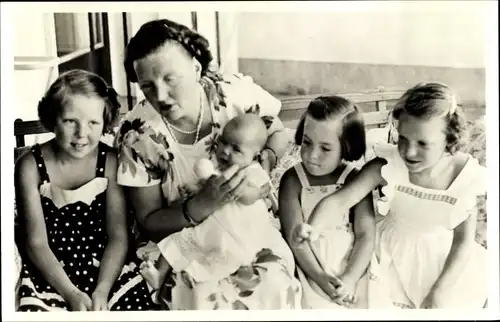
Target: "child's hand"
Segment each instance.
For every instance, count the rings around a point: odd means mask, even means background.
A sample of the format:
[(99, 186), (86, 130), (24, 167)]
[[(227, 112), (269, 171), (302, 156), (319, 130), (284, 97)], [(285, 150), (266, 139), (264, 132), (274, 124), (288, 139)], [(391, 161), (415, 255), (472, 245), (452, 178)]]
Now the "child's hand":
[(89, 296), (85, 293), (79, 290), (72, 293), (71, 294), (66, 300), (68, 303), (70, 307), (71, 311), (91, 311), (92, 309), (92, 301)]
[(333, 300), (335, 300), (337, 296), (337, 288), (341, 287), (342, 285), (342, 281), (336, 277), (325, 273), (323, 273), (314, 279), (317, 285)]
[(357, 283), (351, 279), (349, 278), (339, 277), (342, 282), (342, 285), (338, 288), (337, 289), (337, 295), (335, 299), (335, 302), (340, 305), (345, 306), (350, 306), (350, 305), (355, 303), (357, 299), (355, 295)]
[(98, 288), (96, 288), (92, 295), (92, 309), (95, 311), (108, 311), (108, 297), (109, 293), (101, 290)]
[(301, 224), (296, 226), (295, 230), (293, 232), (292, 237), (292, 241), (296, 244), (300, 244), (307, 241), (314, 241), (318, 239), (319, 235), (313, 231), (313, 229), (309, 224), (303, 223)]

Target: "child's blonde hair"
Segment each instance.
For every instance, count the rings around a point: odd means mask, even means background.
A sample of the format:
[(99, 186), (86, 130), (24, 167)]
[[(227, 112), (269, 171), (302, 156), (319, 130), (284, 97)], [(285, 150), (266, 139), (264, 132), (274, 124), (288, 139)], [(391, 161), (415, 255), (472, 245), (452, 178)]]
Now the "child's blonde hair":
[(402, 96), (396, 104), (391, 114), (392, 118), (397, 121), (403, 112), (418, 118), (427, 119), (433, 117), (445, 117), (447, 122), (446, 130), (446, 139), (447, 143), (446, 148), (447, 152), (454, 153), (464, 145), (467, 137), (467, 123), (463, 112), (456, 95), (450, 87), (444, 84), (436, 82), (422, 82), (407, 90)]
[(74, 95), (96, 96), (103, 99), (105, 106), (103, 118), (104, 122), (103, 132), (109, 132), (118, 117), (120, 105), (116, 91), (111, 87), (109, 87), (105, 80), (97, 74), (87, 71), (78, 69), (74, 69), (61, 74), (49, 88), (41, 100), (38, 105), (38, 113), (40, 121), (47, 130), (53, 132), (57, 117), (60, 116), (69, 96)]

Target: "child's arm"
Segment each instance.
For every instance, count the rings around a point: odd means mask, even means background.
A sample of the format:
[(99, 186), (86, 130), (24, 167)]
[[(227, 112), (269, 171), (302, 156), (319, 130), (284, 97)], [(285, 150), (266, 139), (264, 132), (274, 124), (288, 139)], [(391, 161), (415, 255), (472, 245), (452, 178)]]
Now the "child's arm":
[(469, 217), (455, 228), (454, 231), (453, 239), (451, 248), (446, 260), (442, 271), (439, 277), (433, 286), (430, 292), (433, 296), (435, 295), (440, 296), (440, 294), (445, 294), (442, 296), (447, 296), (445, 291), (455, 284), (461, 273), (469, 257), (468, 252), (470, 251), (470, 247), (474, 245), (475, 241), (476, 220), (477, 214), (473, 211)]
[[(354, 228), (355, 240), (351, 254), (344, 272), (340, 277), (346, 289), (347, 293), (354, 293), (356, 285), (360, 278), (364, 275), (372, 257), (375, 245), (375, 224), (372, 194), (370, 191), (361, 202), (354, 206)], [(338, 293), (342, 293), (341, 289)]]
[[(324, 283), (320, 283), (325, 274), (314, 254), (308, 242), (304, 242), (299, 244), (293, 238), (294, 232), (298, 226), (304, 223), (302, 212), (299, 200), (300, 200), (301, 184), (293, 167), (285, 172), (280, 182), (279, 195), (279, 216), (282, 228), (286, 239), (296, 259), (298, 264), (305, 274), (322, 286), (325, 287)], [(333, 296), (334, 288), (332, 287), (331, 291), (324, 290), (328, 294)]]
[(126, 212), (126, 205), (123, 188), (117, 184), (116, 176), (117, 174), (117, 165), (116, 154), (110, 151), (107, 155), (106, 167), (105, 172), (108, 179), (108, 185), (106, 195), (106, 222), (108, 241), (100, 265), (99, 276), (95, 292), (105, 296), (106, 301), (110, 290), (122, 270), (128, 248), (128, 236)]
[(314, 226), (319, 220), (320, 222), (319, 214), (329, 214), (332, 210), (338, 212), (343, 212), (347, 211), (367, 196), (367, 194), (380, 185), (387, 184), (381, 175), (381, 167), (387, 163), (384, 159), (377, 158), (368, 162), (357, 175), (340, 189), (328, 196), (322, 199), (315, 207), (309, 219), (309, 225)]
[(61, 264), (57, 259), (49, 246), (43, 210), (40, 200), (40, 195), (38, 190), (39, 178), (36, 161), (30, 152), (19, 159), (15, 166), (15, 187), (16, 203), (18, 207), (19, 213), (24, 218), (23, 222), (25, 234), (25, 250), (27, 254), (44, 279), (67, 301), (71, 303), (71, 298), (74, 298), (82, 292), (74, 285), (65, 272)]

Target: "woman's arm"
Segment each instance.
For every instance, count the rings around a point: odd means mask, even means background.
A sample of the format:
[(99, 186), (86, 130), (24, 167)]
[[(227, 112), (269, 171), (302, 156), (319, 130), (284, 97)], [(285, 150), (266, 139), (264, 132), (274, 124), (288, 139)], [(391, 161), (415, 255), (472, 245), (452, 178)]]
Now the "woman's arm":
[(281, 121), (278, 117), (275, 117), (272, 124), (268, 130), (269, 136), (265, 147), (261, 152), (261, 166), (269, 173), (277, 164), (279, 160), (284, 154), (288, 145), (290, 139)]
[(162, 193), (161, 184), (149, 187), (128, 187), (128, 195), (137, 219), (140, 225), (144, 227), (148, 234), (148, 238), (155, 242), (158, 242), (165, 237), (173, 233), (181, 230), (185, 227), (189, 226), (189, 222), (184, 217), (182, 211), (181, 203), (173, 204), (167, 208), (164, 204), (164, 198)]
[(122, 270), (128, 249), (128, 239), (127, 218), (126, 205), (123, 188), (118, 185), (116, 180), (117, 166), (116, 154), (108, 151), (105, 172), (108, 179), (108, 185), (106, 195), (106, 222), (108, 242), (101, 260), (98, 281), (97, 280), (96, 292), (99, 291), (106, 295), (110, 293), (111, 288)]
[(349, 211), (349, 209), (363, 200), (367, 195), (370, 192), (378, 186), (386, 184), (385, 180), (381, 177), (381, 167), (387, 163), (384, 159), (376, 158), (365, 164), (361, 171), (351, 180), (345, 184), (342, 188), (336, 191), (330, 195), (322, 199), (315, 207), (309, 219), (309, 225), (314, 226), (320, 219), (317, 214), (327, 214), (332, 211), (341, 212)]
[(300, 197), (301, 185), (294, 168), (286, 170), (281, 180), (279, 191), (279, 216), (283, 232), (288, 243), (301, 269), (311, 278), (315, 280), (324, 273), (323, 269), (318, 262), (308, 242), (297, 244), (293, 239), (293, 233), (296, 228), (304, 222), (300, 202)]
[(342, 275), (341, 280), (345, 282), (345, 280), (351, 280), (356, 284), (366, 271), (372, 257), (375, 246), (375, 222), (373, 204), (373, 197), (370, 191), (361, 202), (354, 206), (354, 229), (355, 239), (352, 252), (349, 258), (346, 269)]
[(287, 146), (290, 140), (290, 136), (287, 132), (278, 116), (274, 117), (273, 122), (268, 130), (270, 134), (269, 135), (266, 146), (273, 149), (279, 160), (283, 156), (286, 151)]
[(49, 246), (43, 211), (40, 200), (40, 195), (38, 190), (39, 176), (36, 162), (31, 153), (27, 153), (16, 163), (15, 170), (15, 192), (19, 213), (24, 218), (23, 222), (25, 234), (25, 245), (27, 254), (44, 279), (67, 301), (72, 296), (80, 292), (66, 274), (61, 264), (57, 259)]
[(477, 215), (473, 210), (470, 216), (463, 222), (457, 226), (454, 230), (452, 245), (449, 253), (447, 257), (442, 271), (439, 277), (433, 286), (431, 292), (441, 293), (441, 292), (446, 290), (453, 286), (460, 275), (469, 257), (468, 253), (475, 242), (475, 237), (476, 219)]
[(149, 233), (149, 238), (155, 242), (158, 242), (171, 234), (179, 231), (192, 224), (186, 218), (186, 213), (194, 222), (201, 222), (214, 212), (215, 209), (230, 201), (239, 199), (244, 193), (248, 180), (245, 176), (245, 171), (237, 171), (239, 167), (235, 166), (228, 169), (220, 175), (210, 177), (199, 192), (185, 201), (181, 200), (174, 202), (167, 206), (160, 185), (148, 187), (133, 187), (129, 188), (129, 196), (139, 222)]

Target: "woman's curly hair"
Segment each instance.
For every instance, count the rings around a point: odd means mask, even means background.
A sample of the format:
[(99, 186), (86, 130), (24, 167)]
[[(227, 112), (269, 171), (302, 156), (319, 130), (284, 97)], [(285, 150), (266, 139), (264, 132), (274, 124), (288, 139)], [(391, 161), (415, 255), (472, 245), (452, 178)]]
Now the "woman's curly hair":
[(200, 62), (202, 68), (201, 75), (205, 75), (213, 58), (209, 48), (209, 44), (208, 40), (196, 32), (181, 24), (165, 19), (158, 19), (143, 24), (136, 34), (130, 41), (126, 49), (124, 65), (127, 76), (130, 81), (134, 83), (138, 81), (133, 65), (134, 61), (143, 58), (156, 50), (168, 41), (176, 41), (182, 45), (188, 52)]
[(105, 106), (103, 114), (104, 126), (103, 133), (111, 132), (113, 126), (117, 120), (119, 112), (120, 105), (117, 92), (111, 87), (109, 87), (105, 80), (98, 75), (88, 71), (79, 69), (74, 69), (61, 74), (49, 88), (38, 104), (38, 113), (41, 124), (49, 131), (53, 133), (57, 118), (61, 115), (64, 106), (71, 95), (81, 95), (89, 97), (100, 97), (104, 102)]
[(445, 117), (447, 122), (446, 133), (446, 139), (447, 143), (446, 148), (447, 152), (454, 153), (464, 146), (467, 138), (467, 122), (461, 106), (457, 103), (457, 99), (456, 95), (450, 87), (444, 84), (436, 82), (424, 82), (416, 85), (405, 92), (396, 104), (392, 112), (392, 116), (397, 122), (403, 112), (418, 118)]

